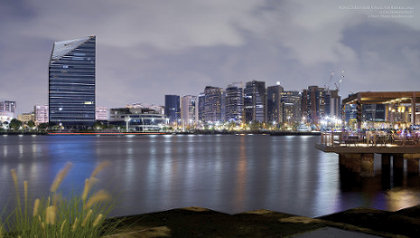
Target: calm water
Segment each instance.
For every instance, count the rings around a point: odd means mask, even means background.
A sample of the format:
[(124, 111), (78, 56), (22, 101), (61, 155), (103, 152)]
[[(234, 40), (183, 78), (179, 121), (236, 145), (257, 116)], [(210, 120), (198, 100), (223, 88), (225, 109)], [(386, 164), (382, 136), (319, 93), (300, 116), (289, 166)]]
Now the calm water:
[(230, 213), (234, 213), (257, 209), (267, 209), (314, 217), (361, 206), (390, 210), (395, 210), (420, 203), (420, 177), (392, 176), (381, 172), (380, 158), (375, 158), (375, 173), (373, 177), (365, 178), (340, 171), (338, 167), (338, 156), (334, 154), (326, 154), (315, 149), (314, 144), (320, 138), (315, 136), (287, 136), (281, 137), (258, 135), (239, 136), (231, 135), (218, 136), (214, 135), (193, 136), (179, 135), (159, 136), (0, 136), (0, 205), (14, 200), (13, 183), (9, 172), (12, 167), (16, 169), (21, 180), (26, 179), (30, 181), (30, 193), (35, 197), (48, 194), (49, 187), (57, 172), (69, 161), (73, 163), (73, 167), (60, 189), (66, 195), (82, 190), (84, 180), (100, 161), (109, 160), (113, 164), (99, 174), (100, 182), (97, 186), (110, 191), (117, 200), (118, 204), (112, 215), (124, 215), (149, 212), (188, 206), (199, 206)]

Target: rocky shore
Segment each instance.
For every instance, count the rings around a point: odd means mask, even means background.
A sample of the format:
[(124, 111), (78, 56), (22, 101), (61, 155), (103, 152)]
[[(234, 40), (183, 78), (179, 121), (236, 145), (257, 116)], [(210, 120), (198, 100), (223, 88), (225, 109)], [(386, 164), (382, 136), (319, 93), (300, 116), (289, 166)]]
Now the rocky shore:
[(259, 210), (236, 214), (232, 215), (198, 207), (183, 208), (153, 213), (115, 218), (121, 222), (118, 233), (107, 238), (115, 238), (125, 237), (129, 238), (142, 237), (321, 237), (420, 237), (420, 205), (394, 212), (383, 211), (374, 209), (358, 208), (325, 216), (314, 218), (305, 217), (267, 210)]

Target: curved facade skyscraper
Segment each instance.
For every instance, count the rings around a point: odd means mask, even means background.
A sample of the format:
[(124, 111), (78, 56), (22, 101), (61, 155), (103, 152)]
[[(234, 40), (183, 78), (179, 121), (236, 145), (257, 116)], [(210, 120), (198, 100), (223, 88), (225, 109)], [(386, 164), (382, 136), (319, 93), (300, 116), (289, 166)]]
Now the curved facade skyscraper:
[(95, 91), (96, 39), (95, 35), (83, 38), (72, 40), (55, 42), (52, 51), (49, 64), (49, 122), (53, 124), (60, 125), (69, 128), (80, 128), (92, 126), (95, 121)]

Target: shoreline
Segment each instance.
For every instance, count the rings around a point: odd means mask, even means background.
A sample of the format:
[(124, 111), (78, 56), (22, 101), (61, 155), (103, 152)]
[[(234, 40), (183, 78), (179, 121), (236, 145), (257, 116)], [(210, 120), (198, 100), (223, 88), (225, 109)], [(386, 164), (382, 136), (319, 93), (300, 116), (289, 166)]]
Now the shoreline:
[(127, 216), (108, 218), (107, 221), (120, 221), (119, 232), (107, 237), (111, 238), (124, 237), (269, 237), (298, 236), (302, 234), (324, 235), (333, 233), (337, 235), (343, 234), (355, 236), (378, 237), (416, 237), (420, 231), (420, 205), (393, 212), (367, 208), (356, 208), (319, 217), (312, 218), (268, 210), (261, 210), (251, 211), (235, 214), (229, 214), (199, 207), (193, 207), (179, 208), (163, 211)]
[(15, 136), (32, 136), (36, 135), (45, 136), (58, 136), (56, 135), (65, 136), (72, 136), (76, 135), (89, 136), (98, 136), (96, 135), (105, 136), (117, 136), (132, 135), (136, 136), (151, 135), (258, 135), (281, 136), (319, 136), (322, 132), (305, 132), (283, 131), (196, 131), (192, 132), (0, 132), (0, 135)]

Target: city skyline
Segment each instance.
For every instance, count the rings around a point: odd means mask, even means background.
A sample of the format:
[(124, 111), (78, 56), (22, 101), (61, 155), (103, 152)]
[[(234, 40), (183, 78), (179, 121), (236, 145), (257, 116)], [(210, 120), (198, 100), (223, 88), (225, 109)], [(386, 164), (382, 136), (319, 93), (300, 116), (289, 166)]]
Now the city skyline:
[[(331, 72), (335, 72), (332, 81), (337, 81), (343, 69), (345, 77), (341, 85), (341, 97), (346, 97), (350, 92), (365, 91), (409, 90), (419, 80), (420, 48), (420, 22), (416, 13), (420, 3), (413, 1), (395, 1), (391, 4), (387, 1), (324, 1), (320, 3), (309, 3), (305, 1), (241, 1), (241, 6), (233, 2), (179, 1), (175, 3), (140, 1), (91, 1), (80, 4), (76, 1), (70, 4), (46, 0), (39, 2), (29, 1), (3, 1), (0, 5), (0, 30), (9, 32), (0, 40), (0, 65), (1, 79), (0, 99), (16, 101), (18, 113), (30, 111), (35, 104), (42, 105), (47, 104), (48, 80), (48, 60), (53, 42), (95, 34), (98, 38), (97, 81), (97, 106), (117, 107), (132, 102), (142, 102), (162, 105), (164, 94), (198, 95), (205, 86), (224, 87), (232, 82), (265, 81), (267, 86), (275, 85), (278, 80), (288, 90), (301, 90), (310, 85), (324, 86), (330, 82)], [(376, 16), (379, 10), (350, 8), (357, 5), (383, 7), (397, 6), (408, 9), (399, 15)], [(65, 28), (56, 22), (66, 22)]]

